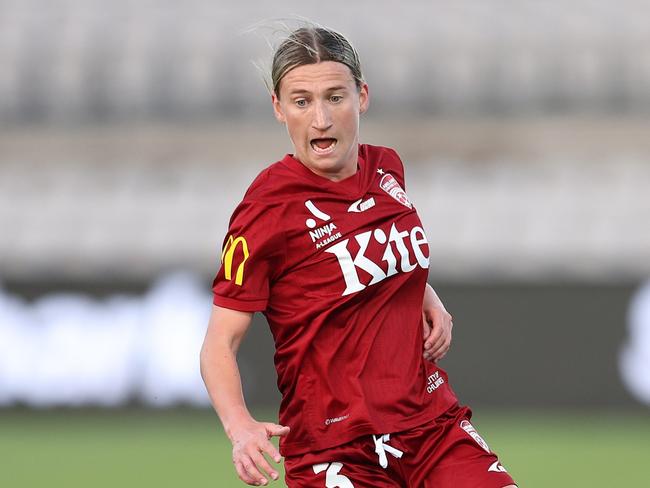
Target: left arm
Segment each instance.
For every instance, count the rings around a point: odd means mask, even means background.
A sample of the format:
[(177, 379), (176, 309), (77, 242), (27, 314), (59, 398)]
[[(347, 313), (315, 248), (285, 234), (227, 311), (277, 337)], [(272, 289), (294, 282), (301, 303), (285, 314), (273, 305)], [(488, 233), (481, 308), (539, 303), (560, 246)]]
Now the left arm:
[(451, 344), (452, 331), (453, 323), (451, 314), (448, 313), (440, 299), (431, 286), (428, 283), (425, 288), (423, 306), (424, 346), (424, 358), (430, 361), (436, 362), (440, 360), (445, 356), (449, 349)]

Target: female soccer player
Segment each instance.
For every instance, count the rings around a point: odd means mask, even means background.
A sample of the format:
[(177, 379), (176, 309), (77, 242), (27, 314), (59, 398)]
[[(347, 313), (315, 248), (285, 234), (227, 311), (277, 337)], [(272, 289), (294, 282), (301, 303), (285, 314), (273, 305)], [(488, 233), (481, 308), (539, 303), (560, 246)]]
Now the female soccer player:
[[(303, 27), (292, 32), (274, 53), (272, 72), (272, 102), (276, 118), (286, 126), (295, 151), (262, 171), (250, 186), (231, 219), (222, 254), (222, 265), (213, 283), (214, 306), (201, 354), (201, 372), (214, 406), (233, 445), (233, 462), (240, 479), (251, 485), (264, 485), (279, 475), (265, 455), (278, 463), (284, 455), (287, 485), (292, 488), (411, 487), (460, 488), (514, 488), (514, 482), (470, 422), (471, 410), (460, 406), (444, 372), (436, 363), (448, 350), (451, 338), (451, 317), (427, 282), (429, 259), (428, 241), (417, 213), (405, 192), (403, 165), (395, 150), (359, 143), (359, 119), (369, 106), (368, 87), (362, 76), (358, 55), (342, 35), (322, 27)], [(282, 399), (278, 424), (255, 421), (245, 406), (235, 355), (256, 311), (265, 313), (275, 341), (275, 362)], [(268, 440), (280, 435), (280, 454)]]

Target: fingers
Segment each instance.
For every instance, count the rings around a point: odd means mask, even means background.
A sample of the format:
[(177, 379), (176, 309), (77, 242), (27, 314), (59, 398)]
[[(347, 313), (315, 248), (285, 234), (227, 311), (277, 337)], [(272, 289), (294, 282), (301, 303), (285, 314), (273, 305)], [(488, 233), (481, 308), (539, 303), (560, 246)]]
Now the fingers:
[(451, 332), (453, 325), (451, 321), (451, 316), (447, 313), (434, 313), (430, 317), (431, 329), (429, 335), (425, 338), (423, 355), (426, 360), (433, 361), (437, 361), (443, 358), (449, 350), (451, 343)]
[[(251, 457), (257, 468), (263, 470), (268, 476), (274, 480), (277, 480), (279, 475), (276, 470), (272, 467), (264, 456), (261, 452), (255, 452)], [(262, 480), (262, 484), (266, 484), (266, 479)]]
[[(272, 468), (266, 459), (259, 451), (255, 451), (248, 454), (243, 454), (238, 461), (235, 462), (235, 466), (238, 474), (243, 481), (251, 485), (258, 486), (266, 486), (268, 482), (267, 474), (273, 480), (278, 480), (278, 474), (276, 470)], [(262, 469), (267, 475), (263, 474)]]
[(441, 346), (430, 353), (431, 359), (431, 360), (436, 361), (438, 361), (442, 359), (450, 349), (450, 341), (446, 341), (446, 342), (441, 345)]
[(444, 338), (444, 329), (441, 327), (433, 327), (431, 333), (425, 342), (424, 347), (425, 349), (430, 350), (439, 344)]
[(443, 358), (446, 354), (450, 348), (452, 336), (451, 335), (451, 330), (447, 330), (447, 331), (440, 335), (438, 340), (432, 344), (431, 348), (425, 350), (425, 358), (433, 361), (437, 361)]
[(255, 478), (249, 474), (247, 469), (246, 469), (241, 461), (236, 461), (234, 464), (238, 477), (244, 482), (249, 485), (256, 486), (260, 486), (259, 478)]
[[(265, 440), (258, 443), (252, 443), (232, 455), (237, 473), (241, 480), (248, 484), (255, 486), (267, 486), (269, 479), (276, 480), (279, 478), (278, 472), (270, 463), (264, 455), (265, 454), (278, 463), (281, 462), (282, 458), (276, 447), (269, 440)], [(288, 427), (276, 426), (279, 429), (272, 429), (276, 432), (280, 432), (283, 435), (289, 431)], [(269, 427), (276, 424), (269, 424), (264, 426), (269, 433)]]
[[(278, 451), (276, 447), (267, 440), (267, 441), (260, 445), (260, 451), (266, 454), (277, 463), (282, 462), (282, 457)], [(269, 439), (272, 436), (268, 435)], [(268, 433), (268, 428), (267, 431)]]
[(251, 422), (242, 428), (236, 429), (232, 435), (233, 449), (233, 461), (239, 478), (247, 484), (255, 486), (266, 486), (270, 480), (275, 480), (279, 478), (278, 470), (271, 465), (270, 459), (280, 464), (282, 458), (275, 445), (268, 440), (273, 436), (283, 436), (289, 433), (290, 428), (272, 423)]
[(261, 451), (266, 454), (277, 463), (281, 462), (282, 458), (280, 454), (276, 448), (272, 443), (267, 441), (264, 445), (261, 446)]
[(280, 437), (285, 436), (290, 432), (290, 428), (287, 426), (283, 426), (276, 424), (270, 423), (266, 422), (268, 423), (264, 423), (265, 428), (267, 432), (267, 437), (278, 436)]
[(443, 327), (438, 327), (432, 334), (433, 338), (425, 342), (425, 347), (429, 352), (433, 352), (437, 349), (448, 340), (450, 335), (448, 331)]
[(431, 332), (431, 327), (429, 324), (425, 313), (423, 313), (423, 338), (426, 342), (426, 340), (429, 336)]
[(424, 349), (428, 351), (432, 350), (435, 346), (439, 346), (440, 341), (443, 340), (444, 328), (438, 323), (434, 322), (429, 335), (426, 339), (424, 345)]

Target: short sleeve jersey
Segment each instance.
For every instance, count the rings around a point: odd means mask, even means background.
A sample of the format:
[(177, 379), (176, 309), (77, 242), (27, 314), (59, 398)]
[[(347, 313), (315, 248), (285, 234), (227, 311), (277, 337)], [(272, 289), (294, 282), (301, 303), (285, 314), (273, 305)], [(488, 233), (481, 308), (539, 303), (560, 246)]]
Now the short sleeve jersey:
[(402, 163), (393, 149), (360, 144), (357, 173), (336, 183), (313, 173), (290, 154), (263, 170), (252, 184), (232, 216), (222, 252), (222, 265), (213, 283), (214, 303), (221, 307), (250, 312), (263, 311), (271, 328), (276, 350), (274, 358), (282, 398), (278, 422), (291, 428), (290, 434), (279, 442), (282, 455), (292, 455), (333, 447), (363, 435), (393, 433), (420, 425), (444, 412), (457, 401), (443, 369), (423, 359), (422, 305), (429, 264), (428, 242), (420, 220), (405, 191)]

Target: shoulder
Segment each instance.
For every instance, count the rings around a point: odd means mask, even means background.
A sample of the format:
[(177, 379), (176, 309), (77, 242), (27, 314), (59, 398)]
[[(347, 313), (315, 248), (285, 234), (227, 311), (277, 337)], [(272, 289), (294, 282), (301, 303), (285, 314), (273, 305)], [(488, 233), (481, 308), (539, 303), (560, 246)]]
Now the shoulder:
[(258, 174), (249, 186), (245, 193), (243, 200), (263, 200), (273, 196), (274, 192), (273, 180), (276, 179), (279, 162), (277, 162), (268, 166)]
[(242, 201), (254, 201), (260, 204), (265, 204), (270, 205), (278, 202), (282, 202), (286, 196), (286, 187), (292, 185), (294, 178), (293, 173), (283, 163), (283, 159), (268, 166), (259, 173), (248, 187)]
[(231, 217), (231, 225), (236, 222), (241, 224), (245, 222), (247, 226), (265, 226), (268, 232), (270, 223), (277, 219), (281, 208), (285, 203), (287, 191), (285, 187), (291, 178), (285, 166), (279, 161), (268, 166), (257, 175), (247, 189), (242, 199), (236, 207)]
[(396, 166), (401, 168), (403, 166), (402, 161), (395, 149), (389, 147), (366, 144), (360, 144), (360, 152), (368, 161), (376, 161), (378, 164), (386, 166)]
[(392, 174), (399, 180), (400, 184), (404, 185), (404, 166), (400, 157), (395, 149), (388, 147), (365, 144), (360, 145), (360, 153), (369, 164), (369, 170), (373, 173), (380, 168), (384, 172), (388, 172)]

